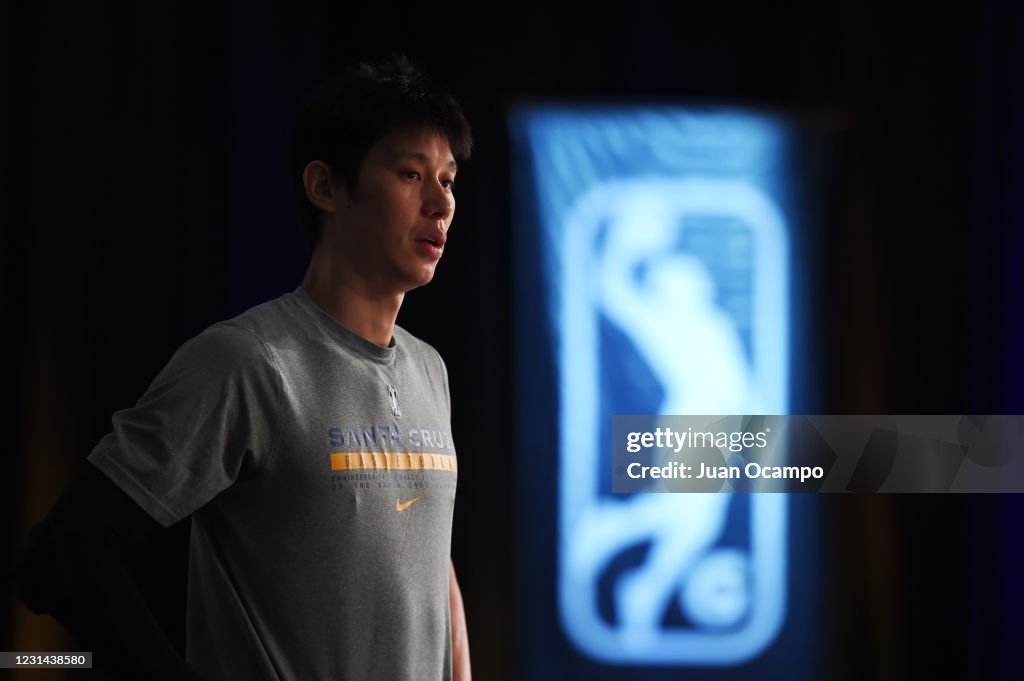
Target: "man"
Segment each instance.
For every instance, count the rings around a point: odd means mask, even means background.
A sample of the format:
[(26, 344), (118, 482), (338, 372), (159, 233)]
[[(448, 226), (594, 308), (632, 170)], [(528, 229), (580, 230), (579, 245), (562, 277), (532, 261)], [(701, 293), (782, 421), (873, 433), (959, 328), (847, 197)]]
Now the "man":
[[(395, 325), (405, 292), (429, 282), (441, 257), (454, 211), (455, 157), (469, 157), (470, 130), (456, 102), (401, 56), (375, 64), (359, 65), (325, 88), (300, 115), (295, 132), (292, 168), (300, 186), (313, 252), (303, 283), (295, 291), (213, 326), (181, 347), (135, 407), (115, 413), (113, 431), (91, 452), (85, 472), (32, 534), (19, 568), (19, 595), (34, 612), (51, 612), (95, 652), (96, 664), (123, 678), (284, 679), (469, 679), (468, 645), (460, 595), (449, 553), (457, 466), (450, 425), (450, 403), (445, 366), (435, 350)], [(123, 553), (153, 530), (192, 516), (186, 665), (160, 631), (125, 571)]]

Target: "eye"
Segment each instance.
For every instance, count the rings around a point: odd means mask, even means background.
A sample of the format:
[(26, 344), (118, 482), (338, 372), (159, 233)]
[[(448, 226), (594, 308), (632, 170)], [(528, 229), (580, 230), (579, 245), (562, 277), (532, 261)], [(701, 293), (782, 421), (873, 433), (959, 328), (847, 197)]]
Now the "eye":
[(446, 188), (450, 190), (453, 190), (455, 185), (455, 180), (446, 179), (442, 181), (442, 185)]
[(418, 171), (408, 170), (401, 173), (407, 179), (411, 179), (416, 180), (420, 178), (420, 174)]

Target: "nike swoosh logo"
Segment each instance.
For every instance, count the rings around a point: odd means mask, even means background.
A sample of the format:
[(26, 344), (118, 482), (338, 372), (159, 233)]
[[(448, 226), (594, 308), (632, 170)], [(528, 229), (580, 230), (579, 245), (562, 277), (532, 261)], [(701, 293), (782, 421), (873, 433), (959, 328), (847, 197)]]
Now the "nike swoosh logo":
[(422, 497), (416, 497), (404, 502), (404, 503), (400, 501), (400, 498), (396, 498), (396, 510), (400, 512), (403, 511), (413, 504), (418, 501)]

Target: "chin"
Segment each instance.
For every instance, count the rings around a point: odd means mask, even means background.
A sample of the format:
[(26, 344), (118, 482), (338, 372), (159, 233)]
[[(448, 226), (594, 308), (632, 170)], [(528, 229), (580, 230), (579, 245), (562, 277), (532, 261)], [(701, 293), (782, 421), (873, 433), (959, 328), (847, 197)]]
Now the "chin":
[(434, 268), (431, 267), (427, 270), (422, 270), (414, 274), (408, 278), (408, 283), (410, 290), (421, 287), (431, 282), (434, 277)]

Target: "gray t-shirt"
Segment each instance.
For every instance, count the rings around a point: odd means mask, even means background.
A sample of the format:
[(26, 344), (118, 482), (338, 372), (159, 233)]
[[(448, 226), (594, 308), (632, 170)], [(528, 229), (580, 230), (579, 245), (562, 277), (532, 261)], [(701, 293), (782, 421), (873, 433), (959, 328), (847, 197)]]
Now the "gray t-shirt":
[(450, 425), (450, 400), (445, 366), (435, 349), (396, 326), (390, 348), (381, 348), (351, 332), (313, 303), (301, 288), (211, 327), (181, 346), (135, 407), (115, 413), (112, 430), (89, 455), (91, 461), (165, 527), (192, 514), (188, 601), (188, 661), (209, 681), (450, 680), (451, 658), (448, 567), (457, 467)]

